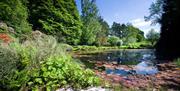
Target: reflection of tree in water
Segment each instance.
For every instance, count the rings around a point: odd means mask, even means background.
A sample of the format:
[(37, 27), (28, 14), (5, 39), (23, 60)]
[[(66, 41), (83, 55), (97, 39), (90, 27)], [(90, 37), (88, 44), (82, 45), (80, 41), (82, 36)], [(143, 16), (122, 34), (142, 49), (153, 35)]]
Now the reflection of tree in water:
[(116, 53), (116, 57), (115, 55), (118, 64), (125, 64), (130, 65), (128, 64), (133, 65), (137, 65), (135, 64), (139, 63), (140, 58), (142, 58), (142, 53), (134, 51), (133, 51), (121, 50), (123, 51), (119, 51)]
[[(85, 61), (89, 60), (94, 61), (100, 61), (113, 62), (117, 62), (118, 64), (131, 65), (135, 65), (142, 61), (143, 57), (143, 55), (148, 54), (149, 56), (152, 52), (153, 54), (152, 50), (118, 50), (116, 51), (101, 52), (95, 53), (87, 53), (82, 55), (84, 56), (79, 57), (79, 59)], [(144, 61), (148, 60), (152, 57), (150, 55), (150, 58), (144, 59)]]

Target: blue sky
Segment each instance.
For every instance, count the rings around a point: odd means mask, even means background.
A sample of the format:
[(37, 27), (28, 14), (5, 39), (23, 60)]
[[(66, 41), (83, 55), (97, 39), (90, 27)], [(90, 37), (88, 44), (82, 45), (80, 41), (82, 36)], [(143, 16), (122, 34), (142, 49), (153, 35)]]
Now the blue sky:
[[(139, 28), (145, 32), (145, 34), (152, 28), (156, 30), (157, 31), (159, 31), (159, 25), (153, 26), (151, 26), (151, 22), (145, 22), (143, 17), (149, 15), (149, 10), (148, 10), (152, 2), (156, 1), (154, 0), (96, 0), (97, 6), (98, 6), (100, 15), (107, 21), (110, 26), (111, 26), (113, 22), (117, 22), (122, 24), (123, 23), (132, 23), (134, 26)], [(82, 0), (76, 0), (77, 6), (78, 6), (78, 10), (81, 11), (80, 2)]]

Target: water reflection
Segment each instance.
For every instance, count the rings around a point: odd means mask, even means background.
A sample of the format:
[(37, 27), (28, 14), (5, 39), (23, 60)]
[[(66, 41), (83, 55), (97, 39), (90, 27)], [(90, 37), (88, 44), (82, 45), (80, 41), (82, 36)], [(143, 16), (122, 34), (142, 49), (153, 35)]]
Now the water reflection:
[(92, 61), (105, 61), (109, 63), (113, 63), (116, 62), (116, 64), (121, 65), (136, 65), (135, 69), (133, 70), (129, 70), (129, 71), (121, 69), (116, 69), (114, 70), (110, 69), (106, 69), (106, 73), (109, 74), (125, 75), (130, 74), (141, 74), (145, 75), (154, 74), (158, 72), (158, 71), (155, 65), (154, 66), (154, 61), (153, 61), (155, 58), (154, 54), (154, 50), (146, 49), (125, 49), (127, 50), (122, 50), (108, 51), (93, 53), (86, 53), (80, 54), (84, 56), (80, 56), (78, 59), (82, 60), (83, 61), (81, 62), (89, 60)]
[(140, 63), (136, 65), (134, 70), (130, 70), (118, 69), (106, 69), (106, 73), (109, 74), (114, 74), (123, 76), (135, 74), (146, 75), (152, 75), (158, 73), (158, 70), (154, 64), (150, 61), (144, 61), (140, 62)]
[(131, 74), (131, 71), (127, 71), (122, 69), (114, 69), (116, 70), (112, 69), (106, 69), (106, 73), (109, 74), (114, 74), (123, 76), (127, 76), (127, 75)]
[(140, 74), (147, 75), (155, 74), (159, 71), (158, 70), (151, 61), (146, 61), (142, 62), (137, 65), (136, 66), (135, 68), (136, 74)]

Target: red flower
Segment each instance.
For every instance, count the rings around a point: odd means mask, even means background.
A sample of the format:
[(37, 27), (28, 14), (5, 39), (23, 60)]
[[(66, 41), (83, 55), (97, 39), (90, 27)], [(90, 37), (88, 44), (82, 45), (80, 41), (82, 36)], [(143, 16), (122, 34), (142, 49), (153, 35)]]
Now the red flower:
[(0, 33), (0, 41), (1, 39), (4, 43), (9, 44), (12, 40), (10, 36), (6, 34), (2, 33)]

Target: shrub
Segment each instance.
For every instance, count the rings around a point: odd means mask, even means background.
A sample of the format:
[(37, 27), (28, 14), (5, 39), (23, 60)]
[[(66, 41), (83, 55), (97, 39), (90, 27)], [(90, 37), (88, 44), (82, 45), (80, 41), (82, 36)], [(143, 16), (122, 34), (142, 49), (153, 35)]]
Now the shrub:
[(55, 90), (57, 87), (70, 86), (74, 88), (84, 88), (93, 85), (97, 85), (98, 83), (98, 79), (92, 71), (87, 69), (87, 70), (84, 69), (69, 56), (68, 56), (62, 48), (61, 45), (57, 44), (56, 40), (52, 36), (42, 35), (40, 36), (33, 36), (29, 39), (25, 41), (21, 44), (17, 42), (9, 44), (10, 45), (4, 46), (0, 46), (0, 78), (0, 86), (6, 90), (41, 90), (46, 89), (47, 91), (50, 90)]
[(38, 62), (35, 62), (38, 60), (34, 60), (35, 58), (35, 50), (31, 47), (26, 47), (18, 43), (13, 43), (7, 46), (1, 46), (1, 56), (0, 54), (1, 58), (0, 60), (2, 65), (0, 69), (0, 70), (4, 70), (0, 73), (3, 75), (0, 79), (0, 84), (3, 86), (0, 86), (6, 89), (12, 89), (17, 90), (21, 87), (29, 80), (29, 76), (37, 64), (38, 66)]
[(4, 85), (4, 88), (8, 87), (9, 83), (9, 80), (13, 78), (14, 75), (16, 70), (17, 70), (17, 65), (19, 62), (18, 58), (19, 60), (19, 58), (16, 51), (11, 49), (11, 48), (4, 47), (0, 46), (0, 87), (3, 87)]
[(58, 45), (62, 47), (60, 48), (65, 50), (63, 51), (72, 51), (73, 49), (74, 48), (70, 45), (61, 43), (61, 44)]
[(90, 70), (84, 70), (84, 69), (80, 67), (81, 66), (74, 61), (73, 61), (71, 57), (67, 56), (52, 56), (47, 59), (48, 60), (43, 62), (41, 68), (39, 72), (34, 74), (31, 78), (31, 79), (28, 83), (29, 87), (33, 89), (38, 89), (42, 87), (44, 87), (48, 90), (54, 90), (58, 88), (59, 87), (61, 87), (69, 85), (70, 87), (77, 88), (84, 88), (93, 85), (97, 85), (99, 81), (97, 77), (94, 77), (94, 73)]
[(8, 34), (4, 33), (0, 33), (0, 39), (3, 43), (8, 44), (12, 41), (12, 39)]
[(97, 50), (99, 49), (95, 46), (76, 46), (72, 49), (75, 51), (79, 50), (84, 51), (92, 51)]
[(111, 46), (115, 46), (119, 44), (120, 44), (120, 39), (119, 38), (115, 36), (112, 36), (108, 38), (108, 42), (109, 42)]

